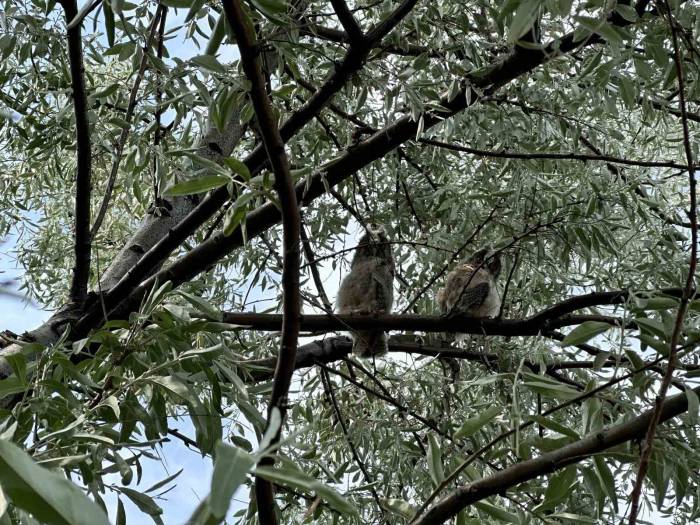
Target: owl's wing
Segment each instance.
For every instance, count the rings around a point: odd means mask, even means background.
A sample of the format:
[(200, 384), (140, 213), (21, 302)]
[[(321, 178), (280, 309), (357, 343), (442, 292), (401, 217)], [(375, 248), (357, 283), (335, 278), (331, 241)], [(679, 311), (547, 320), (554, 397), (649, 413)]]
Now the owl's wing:
[(374, 295), (376, 301), (377, 307), (385, 311), (389, 310), (393, 302), (393, 291), (392, 287), (393, 283), (393, 275), (388, 267), (381, 266), (372, 272), (372, 283)]
[(459, 305), (458, 307), (459, 311), (465, 313), (477, 309), (483, 304), (489, 293), (490, 289), (489, 283), (484, 282), (468, 288), (466, 290), (462, 290), (459, 301)]

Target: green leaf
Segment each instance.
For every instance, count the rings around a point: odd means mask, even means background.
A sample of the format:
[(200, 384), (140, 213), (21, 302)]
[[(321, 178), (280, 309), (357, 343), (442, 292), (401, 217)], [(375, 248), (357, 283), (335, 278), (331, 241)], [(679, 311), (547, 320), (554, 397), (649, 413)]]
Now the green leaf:
[(512, 19), (509, 29), (509, 34), (508, 38), (510, 43), (513, 43), (520, 39), (527, 31), (531, 29), (536, 19), (539, 12), (540, 0), (524, 0), (518, 7)]
[(214, 518), (224, 520), (234, 494), (237, 489), (245, 480), (248, 473), (256, 462), (256, 458), (237, 447), (230, 446), (219, 442), (216, 446), (214, 467), (209, 503)]
[(542, 426), (558, 433), (572, 438), (577, 440), (580, 439), (580, 435), (573, 430), (559, 423), (545, 417), (537, 415), (533, 415), (528, 417)]
[(571, 399), (579, 395), (579, 392), (564, 384), (559, 382), (555, 379), (534, 374), (527, 372), (523, 372), (522, 375), (524, 385), (531, 390), (542, 395), (562, 400), (566, 400)]
[(40, 521), (49, 525), (109, 525), (109, 521), (100, 507), (90, 499), (75, 485), (61, 475), (37, 465), (28, 454), (9, 441), (0, 440), (0, 486), (5, 494), (15, 506), (30, 513)]
[(190, 59), (190, 62), (198, 67), (198, 68), (208, 70), (217, 73), (224, 74), (226, 73), (226, 69), (214, 56), (205, 54), (196, 56)]
[(206, 192), (223, 186), (230, 182), (230, 178), (218, 175), (207, 175), (196, 179), (187, 180), (169, 187), (165, 192), (166, 195), (173, 196), (179, 196), (195, 194)]
[(105, 17), (105, 26), (109, 48), (114, 45), (115, 37), (115, 23), (114, 14), (111, 8), (109, 1), (103, 1), (103, 6)]
[(548, 482), (542, 503), (536, 507), (536, 511), (542, 511), (554, 509), (560, 503), (565, 499), (569, 492), (571, 487), (576, 482), (576, 467), (568, 467), (552, 476)]
[(267, 18), (277, 24), (284, 24), (285, 22), (284, 18), (283, 18), (287, 11), (287, 2), (284, 0), (251, 0), (251, 2), (255, 8)]
[(603, 457), (596, 455), (594, 458), (594, 466), (601, 482), (602, 487), (605, 494), (612, 502), (616, 512), (618, 511), (617, 496), (615, 489), (615, 480)]
[(575, 346), (586, 342), (596, 336), (610, 329), (613, 326), (607, 323), (596, 321), (586, 321), (578, 326), (567, 335), (561, 343), (561, 347), (568, 346)]
[(250, 171), (246, 165), (238, 159), (232, 157), (228, 157), (223, 160), (224, 164), (230, 168), (233, 172), (239, 175), (246, 181), (251, 180), (251, 175)]
[(436, 488), (445, 478), (440, 446), (435, 437), (431, 432), (428, 436), (428, 447), (427, 456), (429, 473), (433, 482)]
[(293, 470), (284, 465), (278, 468), (271, 467), (259, 466), (255, 470), (255, 475), (274, 483), (309, 492), (314, 492), (323, 500), (338, 511), (342, 513), (357, 515), (357, 510), (350, 503), (333, 489), (325, 485), (313, 478), (297, 470)]
[(163, 512), (160, 506), (149, 496), (138, 491), (124, 487), (120, 487), (119, 490), (125, 495), (143, 512), (151, 516), (159, 516)]
[(502, 508), (485, 501), (475, 502), (474, 506), (480, 511), (498, 520), (503, 523), (508, 523), (519, 524), (520, 522), (517, 515), (509, 512)]
[(501, 413), (501, 408), (497, 406), (491, 406), (476, 416), (468, 419), (462, 424), (454, 434), (454, 439), (461, 439), (472, 435), (480, 430), (490, 421)]
[(222, 41), (226, 33), (226, 25), (227, 23), (223, 11), (218, 18), (206, 47), (205, 51), (205, 55), (216, 55)]
[(413, 507), (409, 503), (402, 499), (392, 498), (381, 498), (380, 502), (383, 508), (408, 520), (409, 520), (414, 516), (418, 509)]
[(223, 315), (220, 309), (216, 308), (204, 298), (179, 290), (178, 293), (195, 307), (202, 313), (206, 315), (209, 320), (222, 321)]

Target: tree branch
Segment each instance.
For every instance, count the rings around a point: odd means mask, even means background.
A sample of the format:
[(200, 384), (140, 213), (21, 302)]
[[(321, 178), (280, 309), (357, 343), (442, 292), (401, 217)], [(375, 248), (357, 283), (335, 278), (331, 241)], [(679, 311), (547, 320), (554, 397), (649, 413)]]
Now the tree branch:
[[(266, 89), (266, 84), (253, 24), (243, 10), (239, 0), (224, 0), (223, 7), (226, 18), (236, 37), (244, 72), (251, 84), (249, 93), (259, 126), (264, 146), (275, 177), (274, 187), (281, 206), (283, 234), (283, 267), (281, 280), (283, 292), (283, 312), (281, 345), (273, 381), (266, 428), (270, 426), (275, 409), (279, 411), (283, 423), (287, 408), (287, 398), (294, 370), (299, 332), (299, 321), (301, 309), (300, 284), (300, 215), (293, 181), (285, 148)], [(255, 476), (255, 490), (259, 520), (262, 525), (278, 523), (274, 501), (273, 487), (270, 481)], [(279, 441), (281, 434), (281, 424), (271, 442), (272, 446)], [(259, 464), (272, 465), (275, 459), (267, 455)]]
[(351, 44), (362, 45), (362, 41), (364, 36), (360, 27), (357, 23), (344, 0), (330, 0), (331, 3), (339, 20), (346, 32)]
[(159, 4), (149, 29), (149, 33), (146, 41), (143, 47), (143, 55), (130, 92), (126, 113), (124, 119), (129, 125), (121, 128), (121, 132), (116, 144), (113, 161), (102, 201), (91, 231), (92, 236), (95, 237), (101, 226), (108, 209), (122, 157), (123, 151), (130, 132), (130, 127), (135, 108), (138, 91), (148, 63), (148, 54), (154, 40), (160, 19), (168, 9), (165, 5)]
[[(591, 456), (610, 448), (643, 436), (653, 417), (653, 410), (648, 411), (629, 421), (598, 431), (570, 444), (530, 460), (520, 462), (468, 485), (459, 487), (437, 503), (412, 525), (434, 525), (444, 523), (471, 504), (491, 496), (498, 495), (519, 484), (556, 471), (572, 464), (578, 463)], [(686, 393), (681, 393), (660, 404), (659, 423), (667, 421), (688, 410)], [(693, 391), (700, 394), (700, 386)]]
[[(86, 298), (90, 273), (91, 251), (90, 216), (91, 184), (91, 141), (88, 117), (87, 97), (85, 84), (81, 32), (81, 24), (79, 23), (68, 29), (68, 47), (76, 128), (77, 168), (76, 181), (74, 254), (75, 258), (69, 299), (76, 304), (82, 303)], [(77, 0), (60, 0), (68, 24), (78, 15)]]
[[(330, 315), (326, 314), (300, 315), (300, 330), (304, 332), (319, 333), (352, 329), (357, 330), (380, 329), (385, 331), (398, 330), (429, 332), (451, 332), (490, 336), (530, 336), (539, 335), (561, 327), (575, 325), (587, 321), (594, 320), (619, 326), (622, 320), (615, 317), (595, 315), (573, 315), (572, 312), (594, 306), (623, 304), (630, 295), (629, 291), (597, 292), (569, 298), (525, 319), (507, 319), (479, 318), (461, 315), (446, 316), (437, 316), (402, 314), (370, 314)], [(277, 331), (281, 328), (283, 316), (279, 314), (269, 314), (242, 312), (223, 312), (223, 322), (243, 328), (262, 331)], [(682, 288), (662, 289), (664, 295), (679, 297), (684, 293)], [(624, 328), (633, 328), (635, 324), (626, 324)]]
[(531, 160), (540, 159), (563, 160), (570, 160), (587, 162), (590, 161), (601, 161), (632, 166), (651, 167), (661, 167), (688, 170), (688, 165), (675, 162), (670, 160), (666, 161), (658, 161), (636, 160), (600, 154), (594, 155), (569, 152), (519, 152), (503, 150), (497, 151), (483, 150), (432, 139), (419, 139), (421, 143), (446, 149), (453, 151), (458, 151), (478, 156), (494, 158), (519, 159)]
[(650, 459), (657, 426), (661, 421), (664, 402), (673, 379), (673, 374), (677, 361), (678, 345), (683, 329), (683, 325), (690, 300), (695, 294), (695, 273), (697, 265), (697, 253), (698, 231), (696, 208), (696, 187), (695, 170), (693, 166), (693, 157), (686, 109), (684, 73), (679, 47), (676, 23), (669, 4), (667, 0), (657, 1), (659, 9), (666, 14), (671, 32), (674, 53), (673, 56), (676, 70), (679, 89), (679, 103), (682, 122), (684, 150), (688, 166), (690, 210), (688, 214), (691, 226), (691, 256), (686, 280), (671, 337), (667, 369), (655, 400), (655, 404), (641, 449), (640, 461), (633, 491), (631, 497), (629, 525), (636, 525), (639, 509), (639, 501)]

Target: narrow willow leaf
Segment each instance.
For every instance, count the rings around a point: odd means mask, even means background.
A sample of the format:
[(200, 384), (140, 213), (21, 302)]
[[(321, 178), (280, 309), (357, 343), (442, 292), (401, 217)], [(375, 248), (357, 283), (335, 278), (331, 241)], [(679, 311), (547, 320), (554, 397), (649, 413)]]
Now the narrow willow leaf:
[(298, 470), (293, 470), (285, 466), (279, 468), (259, 466), (255, 468), (255, 475), (263, 478), (269, 481), (304, 491), (309, 492), (314, 492), (333, 508), (342, 513), (357, 514), (357, 510), (342, 496), (330, 487), (303, 473)]
[(509, 40), (511, 43), (516, 41), (522, 37), (533, 25), (539, 12), (540, 0), (524, 0), (519, 6), (513, 16), (509, 29)]
[(208, 175), (202, 177), (181, 182), (174, 185), (165, 190), (165, 194), (172, 196), (181, 196), (201, 193), (216, 189), (227, 184), (231, 179), (227, 177), (218, 175)]
[(468, 419), (462, 424), (454, 434), (454, 439), (461, 439), (472, 435), (480, 430), (490, 421), (501, 413), (501, 408), (496, 406), (491, 406), (476, 416)]
[(572, 346), (584, 343), (596, 336), (610, 329), (612, 326), (608, 323), (596, 321), (586, 321), (578, 326), (567, 335), (561, 343), (561, 346)]
[(428, 458), (427, 456), (429, 473), (436, 488), (445, 478), (441, 450), (439, 444), (432, 433), (428, 435)]
[(534, 416), (529, 416), (529, 418), (544, 427), (574, 439), (580, 439), (580, 435), (575, 431), (563, 425), (545, 417), (537, 415), (532, 415)]
[(226, 69), (214, 56), (205, 54), (196, 56), (190, 59), (190, 62), (197, 66), (198, 68), (210, 71), (217, 73), (226, 74)]
[(75, 485), (63, 476), (37, 465), (28, 454), (9, 441), (0, 440), (0, 484), (4, 493), (15, 506), (28, 512), (42, 522), (51, 525), (110, 525), (104, 512)]
[(380, 501), (382, 507), (391, 512), (407, 519), (411, 519), (415, 515), (417, 508), (412, 507), (408, 502), (402, 499), (392, 498), (382, 498)]
[(255, 457), (238, 448), (221, 443), (217, 443), (215, 450), (215, 459), (209, 503), (214, 518), (224, 520), (234, 494), (237, 489), (245, 480), (248, 473), (252, 468), (256, 461)]

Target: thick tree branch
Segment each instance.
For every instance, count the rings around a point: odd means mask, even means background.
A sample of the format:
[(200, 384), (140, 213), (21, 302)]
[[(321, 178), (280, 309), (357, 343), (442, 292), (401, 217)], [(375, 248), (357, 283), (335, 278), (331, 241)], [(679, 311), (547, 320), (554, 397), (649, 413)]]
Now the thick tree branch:
[[(654, 411), (650, 410), (629, 421), (593, 433), (575, 442), (530, 460), (520, 462), (500, 471), (465, 486), (461, 486), (439, 501), (412, 525), (435, 525), (444, 523), (469, 505), (488, 497), (501, 494), (519, 484), (556, 471), (572, 464), (578, 463), (595, 454), (629, 441), (641, 438), (645, 433), (652, 419)], [(661, 406), (659, 417), (659, 424), (667, 421), (687, 411), (687, 397), (684, 392), (665, 401)], [(700, 386), (693, 391), (700, 394)]]
[[(82, 303), (87, 295), (91, 258), (90, 210), (91, 188), (91, 141), (88, 117), (87, 99), (84, 75), (81, 28), (79, 23), (68, 29), (68, 47), (76, 128), (77, 163), (75, 207), (74, 267), (70, 291), (70, 300), (77, 304)], [(77, 0), (59, 0), (65, 12), (66, 22), (69, 23), (78, 15)]]
[[(281, 345), (274, 376), (271, 396), (269, 404), (267, 428), (271, 423), (276, 409), (284, 422), (287, 408), (287, 398), (294, 370), (299, 332), (299, 321), (301, 309), (300, 284), (300, 213), (293, 181), (283, 139), (277, 126), (277, 120), (266, 91), (266, 84), (253, 24), (243, 10), (239, 0), (224, 0), (223, 7), (226, 18), (236, 37), (244, 72), (251, 84), (249, 92), (268, 159), (275, 176), (274, 186), (281, 208), (283, 235), (283, 267), (281, 281), (283, 293), (283, 312)], [(256, 476), (255, 489), (259, 520), (262, 525), (277, 523), (272, 482)], [(277, 443), (281, 435), (281, 425), (270, 443)], [(271, 465), (274, 460), (267, 456), (260, 464)]]
[[(500, 356), (494, 353), (474, 352), (459, 348), (426, 345), (419, 342), (407, 342), (400, 338), (390, 338), (388, 344), (388, 352), (393, 353), (401, 353), (441, 358), (447, 358), (467, 361), (489, 366), (498, 363)], [(338, 336), (319, 339), (298, 347), (295, 365), (295, 370), (308, 369), (319, 363), (326, 364), (342, 360), (350, 354), (352, 347), (352, 342), (348, 337)], [(276, 357), (265, 358), (240, 362), (241, 367), (245, 369), (244, 379), (252, 384), (271, 380), (277, 361)], [(546, 372), (562, 370), (581, 369), (592, 369), (598, 366), (602, 368), (619, 367), (621, 363), (616, 359), (611, 358), (606, 361), (597, 365), (594, 361), (555, 361), (544, 368)], [(664, 370), (653, 362), (645, 362), (644, 367), (663, 376)], [(541, 363), (524, 359), (523, 364), (532, 370), (539, 371), (541, 367)], [(689, 370), (698, 370), (699, 365), (684, 365)], [(629, 367), (629, 361), (622, 361)]]
[(357, 23), (344, 0), (330, 0), (331, 3), (341, 24), (345, 30), (351, 43), (356, 44), (360, 44), (364, 37), (361, 29)]
[[(395, 330), (407, 330), (427, 332), (449, 332), (498, 336), (530, 336), (543, 334), (564, 326), (569, 326), (592, 320), (604, 322), (619, 326), (622, 321), (618, 318), (598, 315), (572, 315), (575, 311), (596, 306), (623, 304), (630, 296), (630, 292), (624, 290), (608, 292), (596, 292), (569, 298), (525, 319), (506, 319), (478, 318), (460, 315), (446, 316), (379, 314), (326, 315), (328, 314), (300, 315), (300, 330), (304, 332), (318, 333), (351, 329), (356, 330), (381, 329), (386, 331)], [(229, 324), (261, 331), (277, 331), (281, 328), (283, 316), (279, 314), (268, 314), (241, 312), (223, 312), (223, 321)], [(670, 288), (659, 291), (664, 295), (672, 297), (682, 297), (683, 288)], [(624, 328), (635, 328), (634, 324), (627, 323)], [(645, 292), (651, 295), (658, 292)]]

